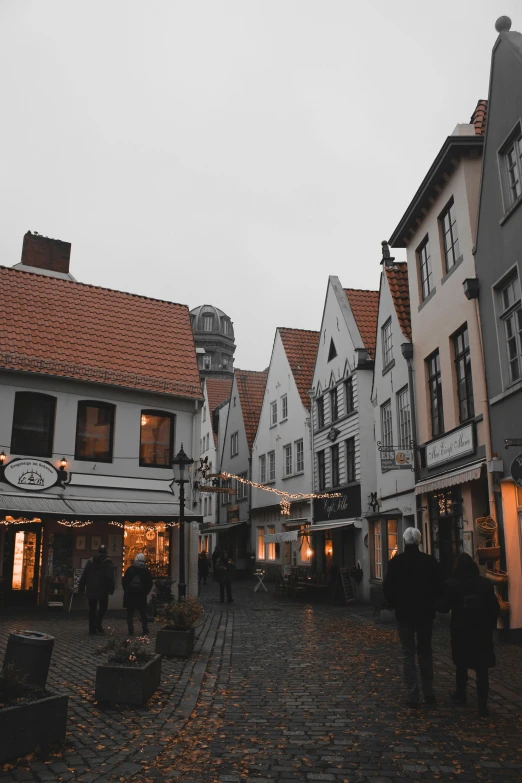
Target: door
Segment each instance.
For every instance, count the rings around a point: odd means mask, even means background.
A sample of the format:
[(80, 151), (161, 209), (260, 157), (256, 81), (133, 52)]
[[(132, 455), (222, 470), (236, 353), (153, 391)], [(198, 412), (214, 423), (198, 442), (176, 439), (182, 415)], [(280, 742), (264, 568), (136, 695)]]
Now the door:
[(41, 525), (27, 525), (23, 526), (11, 525), (7, 532), (4, 554), (5, 602), (7, 606), (36, 606), (38, 601), (41, 552)]
[(450, 516), (439, 518), (439, 560), (444, 573), (445, 579), (451, 576), (456, 559), (460, 551), (458, 529), (455, 517)]

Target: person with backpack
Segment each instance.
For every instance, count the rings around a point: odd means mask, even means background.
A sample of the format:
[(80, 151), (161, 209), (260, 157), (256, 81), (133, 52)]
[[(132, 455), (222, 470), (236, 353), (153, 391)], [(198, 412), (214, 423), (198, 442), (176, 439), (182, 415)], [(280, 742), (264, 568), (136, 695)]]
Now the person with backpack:
[(107, 557), (107, 545), (101, 545), (98, 550), (98, 554), (93, 557), (87, 562), (80, 580), (78, 588), (79, 592), (86, 592), (89, 606), (89, 635), (104, 634), (102, 622), (108, 607), (108, 597), (114, 593), (115, 587), (115, 570), (112, 561)]
[(489, 669), (496, 664), (493, 642), (493, 630), (495, 629), (500, 609), (493, 587), (487, 579), (481, 576), (477, 565), (470, 555), (462, 552), (457, 559), (454, 570), (454, 575), (446, 584), (446, 590), (441, 611), (451, 611), (450, 633), (451, 637), (452, 658), (456, 668), (456, 690), (450, 695), (455, 704), (465, 704), (467, 700), (466, 690), (468, 678), (468, 669), (474, 669), (476, 673), (476, 682), (479, 717), (488, 717)]
[(142, 631), (144, 636), (148, 634), (147, 603), (147, 597), (151, 590), (153, 585), (153, 579), (150, 571), (146, 564), (146, 559), (144, 553), (140, 553), (136, 555), (133, 565), (126, 570), (122, 580), (124, 592), (123, 606), (127, 611), (128, 634), (132, 636), (134, 633), (134, 613), (136, 609), (139, 610), (142, 624)]

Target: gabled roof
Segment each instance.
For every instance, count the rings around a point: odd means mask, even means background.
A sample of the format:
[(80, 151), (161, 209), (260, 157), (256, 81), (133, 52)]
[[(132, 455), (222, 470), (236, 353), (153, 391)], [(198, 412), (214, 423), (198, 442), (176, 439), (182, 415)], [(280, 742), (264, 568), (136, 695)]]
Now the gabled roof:
[(245, 430), (249, 450), (251, 453), (256, 434), (260, 416), (264, 395), (268, 373), (266, 370), (261, 372), (255, 371), (247, 371), (235, 369), (234, 373), (239, 394)]
[(374, 358), (375, 352), (377, 324), (378, 319), (379, 291), (354, 289), (344, 289), (365, 348), (370, 358)]
[[(212, 424), (213, 424), (213, 417), (212, 415), (217, 406), (229, 399), (232, 387), (232, 379), (222, 379), (207, 377), (205, 380), (209, 409), (209, 413)], [(217, 443), (217, 435), (212, 426), (215, 445)]]
[(385, 267), (385, 271), (394, 306), (403, 335), (410, 341), (412, 340), (411, 323), (411, 316), (409, 294), (407, 263), (403, 262), (399, 262), (390, 267)]
[(308, 393), (312, 385), (314, 369), (319, 341), (320, 333), (316, 331), (286, 328), (278, 328), (278, 329), (289, 364), (303, 405), (309, 410), (311, 402)]
[(202, 393), (189, 313), (187, 306), (0, 266), (0, 367), (8, 369), (157, 392), (178, 396), (201, 399)]

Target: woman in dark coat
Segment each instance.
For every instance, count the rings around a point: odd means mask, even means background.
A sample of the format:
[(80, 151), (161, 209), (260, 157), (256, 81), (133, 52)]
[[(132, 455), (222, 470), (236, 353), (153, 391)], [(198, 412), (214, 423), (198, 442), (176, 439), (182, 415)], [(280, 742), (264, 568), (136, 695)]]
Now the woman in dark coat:
[(231, 584), (235, 563), (228, 555), (228, 551), (224, 550), (221, 553), (219, 558), (216, 563), (215, 570), (220, 587), (220, 602), (224, 603), (225, 588), (227, 595), (227, 602), (232, 604), (233, 600), (231, 590)]
[(152, 575), (146, 564), (146, 559), (144, 554), (140, 553), (135, 556), (134, 564), (127, 569), (122, 579), (124, 594), (123, 605), (127, 610), (127, 615), (128, 631), (129, 635), (133, 635), (134, 631), (133, 622), (135, 609), (140, 611), (143, 635), (148, 635), (147, 606), (147, 597), (151, 590), (153, 585), (153, 580)]
[(456, 691), (450, 695), (456, 703), (467, 703), (466, 688), (468, 677), (468, 669), (475, 669), (479, 712), (480, 717), (488, 716), (487, 704), (489, 685), (488, 669), (496, 664), (492, 635), (499, 613), (499, 604), (492, 585), (488, 580), (480, 576), (477, 564), (468, 554), (462, 553), (457, 560), (454, 571), (454, 577), (447, 582), (443, 609), (447, 611), (451, 610), (451, 638), (452, 656), (456, 669)]
[(207, 582), (207, 578), (209, 571), (209, 563), (206, 552), (202, 550), (198, 557), (198, 580), (201, 584), (201, 580), (206, 586)]

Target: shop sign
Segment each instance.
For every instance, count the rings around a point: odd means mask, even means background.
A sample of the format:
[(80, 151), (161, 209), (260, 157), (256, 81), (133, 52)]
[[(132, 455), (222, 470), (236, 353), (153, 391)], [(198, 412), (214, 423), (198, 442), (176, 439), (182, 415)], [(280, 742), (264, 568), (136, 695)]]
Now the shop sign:
[(426, 445), (426, 465), (428, 469), (436, 466), (440, 464), (456, 460), (467, 455), (475, 453), (475, 441), (473, 424), (468, 424), (441, 437), (431, 442)]
[(518, 486), (522, 487), (522, 452), (514, 459), (511, 465), (511, 475), (514, 481)]
[(381, 464), (381, 472), (387, 472), (393, 470), (399, 470), (403, 469), (414, 470), (414, 463), (413, 450), (409, 449), (404, 449), (392, 447), (390, 448), (383, 448), (379, 448)]
[(4, 468), (4, 479), (15, 487), (29, 491), (39, 491), (47, 489), (57, 484), (59, 479), (58, 472), (52, 464), (41, 460), (28, 458), (24, 459), (16, 459), (9, 462)]
[(235, 522), (239, 521), (239, 509), (238, 505), (234, 505), (236, 506), (229, 506), (227, 509), (227, 521), (228, 523)]
[(315, 522), (359, 517), (361, 514), (361, 494), (360, 485), (338, 489), (334, 492), (340, 497), (333, 497), (317, 498), (313, 500), (314, 518)]

